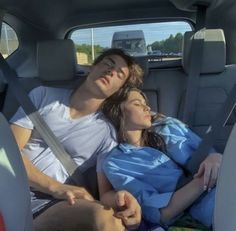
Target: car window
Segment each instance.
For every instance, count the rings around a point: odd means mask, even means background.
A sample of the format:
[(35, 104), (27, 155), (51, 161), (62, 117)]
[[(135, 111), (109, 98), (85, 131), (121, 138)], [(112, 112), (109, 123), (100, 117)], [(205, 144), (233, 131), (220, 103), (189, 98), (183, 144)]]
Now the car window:
[(75, 42), (77, 60), (79, 64), (91, 64), (96, 57), (105, 49), (112, 47), (117, 48), (122, 48), (132, 56), (148, 56), (153, 61), (161, 61), (173, 59), (179, 59), (182, 55), (181, 50), (183, 34), (187, 31), (191, 31), (191, 27), (189, 23), (184, 21), (180, 21), (176, 22), (165, 22), (141, 24), (137, 24), (117, 26), (101, 27), (74, 30), (70, 35), (70, 38)]
[(11, 54), (17, 49), (19, 44), (17, 36), (14, 30), (7, 24), (3, 22), (2, 25), (1, 34), (0, 47), (0, 51), (4, 58), (6, 58)]

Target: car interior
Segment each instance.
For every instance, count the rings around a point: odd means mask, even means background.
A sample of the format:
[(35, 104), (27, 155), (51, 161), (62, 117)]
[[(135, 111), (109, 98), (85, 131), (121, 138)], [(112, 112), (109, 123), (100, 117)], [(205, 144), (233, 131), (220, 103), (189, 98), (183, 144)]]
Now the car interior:
[[(0, 50), (7, 63), (18, 77), (18, 83), (27, 93), (34, 88), (41, 85), (65, 88), (73, 88), (83, 82), (89, 70), (89, 65), (80, 64), (76, 58), (76, 45), (71, 35), (77, 29), (89, 29), (99, 27), (104, 28), (104, 34), (107, 27), (131, 25), (139, 23), (145, 26), (148, 23), (177, 22), (181, 21), (186, 22), (190, 25), (192, 31), (185, 32), (182, 39), (181, 56), (177, 59), (155, 57), (155, 53), (162, 53), (155, 51), (151, 54), (136, 56), (134, 58), (144, 71), (144, 82), (142, 88), (148, 97), (152, 110), (185, 121), (184, 115), (188, 93), (188, 84), (192, 73), (191, 66), (198, 66), (199, 71), (196, 87), (197, 95), (192, 107), (193, 115), (190, 128), (201, 137), (206, 133), (226, 101), (236, 82), (236, 19), (236, 2), (232, 0), (118, 0), (109, 1), (105, 0), (95, 1), (76, 0), (68, 1), (62, 0), (54, 1), (20, 0), (0, 0), (0, 14), (2, 23), (6, 24), (14, 30), (18, 40), (18, 47), (5, 57), (1, 42), (7, 38), (3, 36), (3, 25), (1, 35)], [(15, 231), (28, 231), (33, 230), (29, 190), (26, 174), (20, 154), (13, 136), (10, 130), (8, 122), (19, 106), (11, 85), (7, 83), (6, 79), (2, 73), (0, 79), (0, 179), (0, 214), (3, 219), (0, 230)], [(236, 131), (235, 126), (236, 112), (233, 106), (231, 111), (214, 140), (214, 146), (217, 151), (223, 154), (223, 160), (218, 180), (213, 230), (220, 231), (226, 230), (231, 231), (235, 230), (236, 224), (235, 214), (236, 206), (235, 200), (236, 190), (236, 185), (234, 181), (235, 145)], [(204, 30), (204, 39), (201, 45), (202, 56), (195, 57), (196, 63), (192, 64), (191, 54), (196, 53), (193, 48), (194, 36), (198, 30)], [(199, 13), (201, 7), (206, 11), (205, 15)]]

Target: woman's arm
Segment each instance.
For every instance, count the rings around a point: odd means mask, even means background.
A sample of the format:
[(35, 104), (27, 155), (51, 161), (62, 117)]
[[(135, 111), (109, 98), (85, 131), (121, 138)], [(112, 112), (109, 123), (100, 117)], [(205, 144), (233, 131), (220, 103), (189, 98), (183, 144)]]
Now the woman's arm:
[(169, 222), (175, 217), (180, 214), (196, 200), (204, 191), (204, 183), (203, 178), (195, 178), (189, 183), (175, 192), (172, 196), (167, 206), (163, 208), (160, 209), (160, 222), (164, 224)]
[(128, 192), (124, 190), (118, 191), (116, 192), (106, 177), (103, 173), (97, 173), (98, 181), (99, 193), (101, 202), (106, 205), (113, 208), (115, 211), (115, 215), (120, 218), (121, 218), (126, 227), (130, 229), (137, 228), (139, 225), (141, 221), (141, 210), (140, 206), (137, 201), (133, 196), (133, 195)]
[(112, 186), (104, 174), (100, 172), (98, 172), (97, 175), (98, 181), (98, 185), (99, 191), (100, 201), (106, 205), (109, 205), (107, 206), (111, 207), (116, 210), (117, 209), (117, 204), (115, 200), (115, 196), (116, 192), (114, 191)]

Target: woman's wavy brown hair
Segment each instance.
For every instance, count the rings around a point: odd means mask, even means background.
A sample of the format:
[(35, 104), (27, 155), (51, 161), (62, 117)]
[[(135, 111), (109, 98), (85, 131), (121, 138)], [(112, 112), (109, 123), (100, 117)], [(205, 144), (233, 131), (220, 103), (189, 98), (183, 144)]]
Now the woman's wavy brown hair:
[[(121, 107), (122, 103), (126, 101), (131, 91), (135, 91), (141, 94), (144, 98), (148, 105), (148, 101), (146, 96), (140, 89), (132, 87), (126, 87), (121, 89), (103, 102), (101, 109), (102, 111), (115, 128), (117, 132), (118, 140), (119, 143), (126, 143), (127, 139), (124, 130), (124, 116)], [(142, 139), (141, 143), (145, 146), (156, 148), (162, 152), (166, 152), (166, 146), (164, 141), (162, 137), (158, 134), (154, 132), (149, 129), (143, 129), (142, 135)]]

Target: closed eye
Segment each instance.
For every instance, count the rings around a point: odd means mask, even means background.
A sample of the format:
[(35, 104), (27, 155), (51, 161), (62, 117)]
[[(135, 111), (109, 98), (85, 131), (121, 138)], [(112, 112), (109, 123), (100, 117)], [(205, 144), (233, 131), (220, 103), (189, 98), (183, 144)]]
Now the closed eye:
[(114, 68), (114, 64), (110, 61), (107, 59), (106, 61), (105, 59), (103, 63), (107, 66), (112, 68), (113, 66)]

